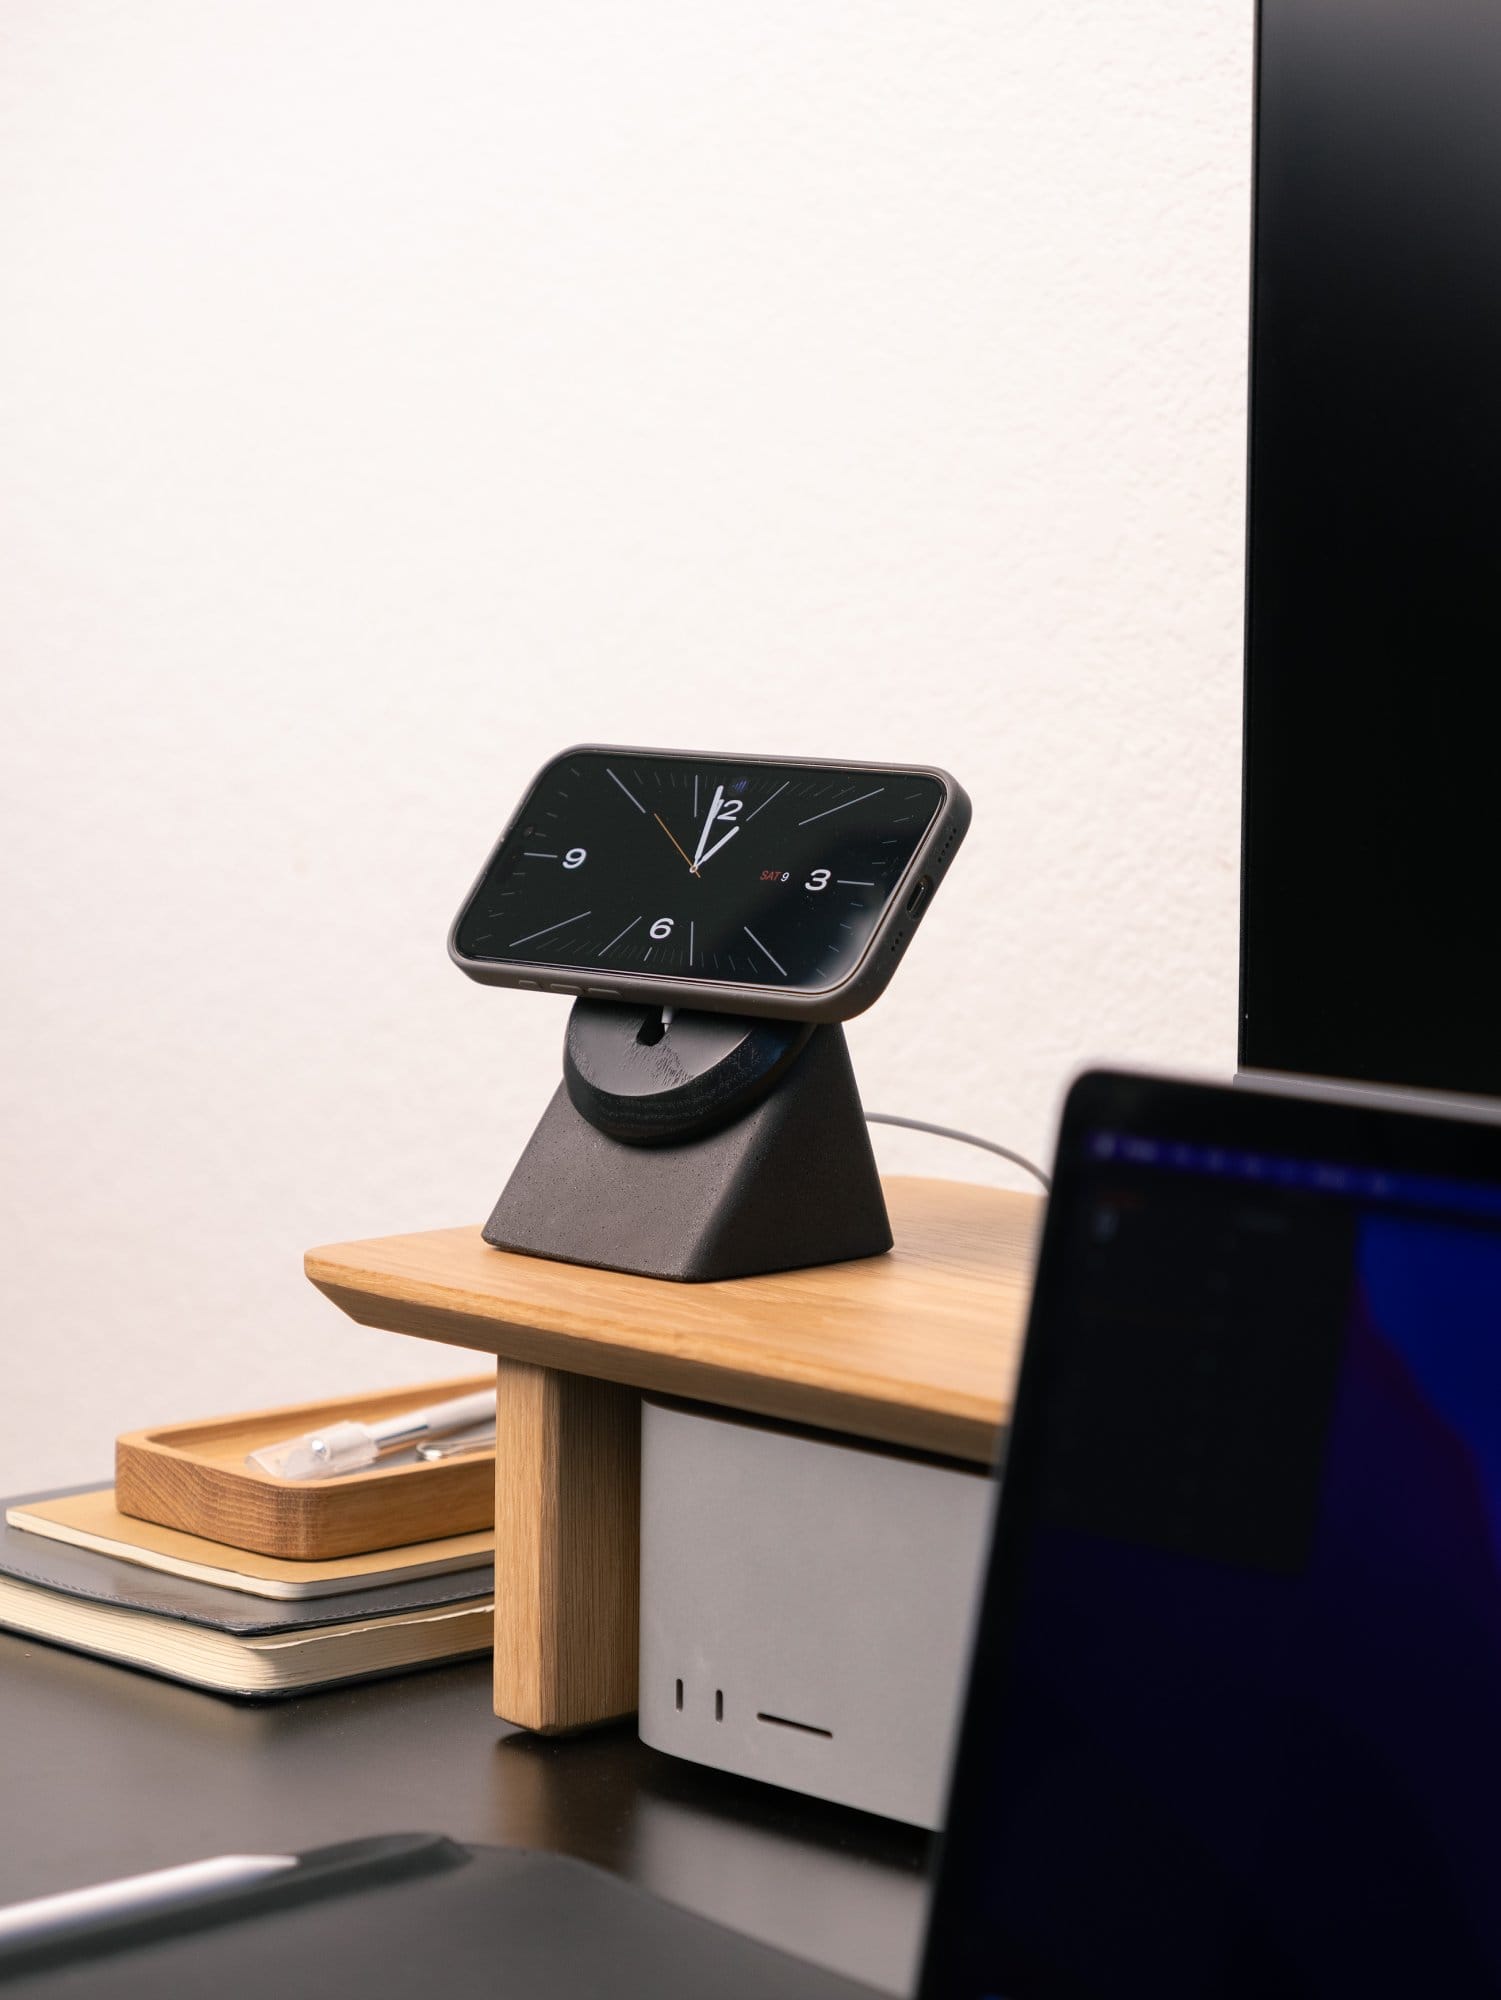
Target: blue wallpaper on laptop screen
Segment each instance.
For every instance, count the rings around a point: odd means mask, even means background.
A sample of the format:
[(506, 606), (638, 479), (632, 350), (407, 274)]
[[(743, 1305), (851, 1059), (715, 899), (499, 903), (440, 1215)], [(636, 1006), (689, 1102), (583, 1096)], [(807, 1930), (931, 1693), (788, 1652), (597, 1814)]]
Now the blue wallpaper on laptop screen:
[[(1261, 1550), (1226, 1516), (1226, 1557), (1205, 1544), (1203, 1506), (1180, 1532), (1170, 1512), (1111, 1514), (1108, 1494), (1067, 1494), (1042, 1510), (1029, 1549), (1013, 1676), (992, 1749), (996, 1805), (981, 1900), (993, 1990), (1009, 1996), (1127, 1996), (1333, 2000), (1343, 1994), (1450, 2000), (1501, 1993), (1501, 1235), (1485, 1229), (1368, 1208), (1348, 1223), (1327, 1390), (1304, 1440), (1312, 1476), (1286, 1464), (1273, 1403), (1255, 1417), (1253, 1440), (1178, 1416), (1162, 1447), (1190, 1468), (1200, 1446), (1211, 1492), (1216, 1458), (1254, 1450), (1256, 1481), (1287, 1476), (1291, 1526)], [(1240, 1340), (1279, 1339), (1272, 1301), (1231, 1330)], [(1240, 1243), (1237, 1270), (1256, 1273), (1256, 1247)], [(1315, 1237), (1328, 1228), (1316, 1215), (1291, 1226)], [(1148, 1428), (1136, 1448), (1158, 1453)]]

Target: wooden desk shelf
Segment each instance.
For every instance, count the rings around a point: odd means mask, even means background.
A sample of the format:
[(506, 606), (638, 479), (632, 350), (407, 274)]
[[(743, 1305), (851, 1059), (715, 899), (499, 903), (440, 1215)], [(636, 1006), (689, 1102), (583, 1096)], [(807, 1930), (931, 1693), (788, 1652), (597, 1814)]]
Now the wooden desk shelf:
[(952, 1182), (899, 1178), (884, 1183), (897, 1246), (887, 1257), (714, 1284), (678, 1285), (513, 1255), (484, 1245), (477, 1226), (325, 1246), (306, 1254), (307, 1276), (357, 1322), (494, 1353), (498, 1357), (496, 1709), (507, 1719), (541, 1731), (576, 1728), (630, 1711), (635, 1705), (637, 1461), (640, 1391), (663, 1393), (977, 1462), (988, 1462), (1009, 1412), (1042, 1205), (1039, 1198)]

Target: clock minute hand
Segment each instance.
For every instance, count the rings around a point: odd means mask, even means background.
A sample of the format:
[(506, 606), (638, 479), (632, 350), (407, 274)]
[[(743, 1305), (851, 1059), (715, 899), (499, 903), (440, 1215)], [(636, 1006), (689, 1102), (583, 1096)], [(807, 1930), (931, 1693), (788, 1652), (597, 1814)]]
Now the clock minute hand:
[(699, 865), (703, 858), (705, 846), (723, 802), (723, 785), (716, 786), (709, 810), (699, 837), (694, 857), (694, 866)]

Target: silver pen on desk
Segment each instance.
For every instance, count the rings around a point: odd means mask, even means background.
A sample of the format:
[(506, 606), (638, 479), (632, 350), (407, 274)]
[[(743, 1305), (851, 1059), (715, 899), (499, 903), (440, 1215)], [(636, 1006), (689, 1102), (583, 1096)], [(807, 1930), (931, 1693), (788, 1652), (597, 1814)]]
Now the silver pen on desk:
[(495, 1426), (496, 1394), (490, 1389), (367, 1422), (343, 1420), (247, 1454), (245, 1462), (255, 1470), (283, 1481), (333, 1477), (372, 1466), (385, 1454), (404, 1447), (421, 1446), (421, 1441)]
[(0, 1950), (43, 1943), (49, 1939), (207, 1901), (250, 1883), (298, 1866), (295, 1855), (224, 1855), (43, 1897), (0, 1908)]

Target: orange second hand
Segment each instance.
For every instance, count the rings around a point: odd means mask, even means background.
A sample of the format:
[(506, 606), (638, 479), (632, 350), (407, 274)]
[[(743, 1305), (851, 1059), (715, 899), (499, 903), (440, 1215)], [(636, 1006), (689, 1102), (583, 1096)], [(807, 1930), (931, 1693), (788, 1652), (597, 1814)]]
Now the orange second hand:
[(697, 874), (698, 870), (671, 832), (659, 814), (654, 812), (653, 816), (667, 836), (689, 867), (691, 873)]

